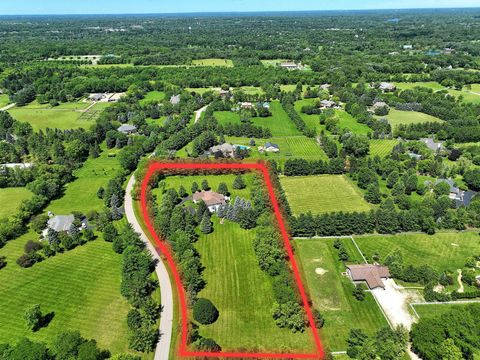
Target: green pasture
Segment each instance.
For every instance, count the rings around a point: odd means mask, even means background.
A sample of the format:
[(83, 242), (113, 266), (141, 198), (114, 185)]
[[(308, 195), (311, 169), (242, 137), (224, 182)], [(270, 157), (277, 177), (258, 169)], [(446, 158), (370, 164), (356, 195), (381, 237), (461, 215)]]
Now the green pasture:
[(192, 65), (197, 66), (201, 66), (220, 67), (233, 67), (234, 65), (232, 60), (226, 59), (219, 59), (214, 58), (210, 59), (206, 59), (192, 60)]
[(439, 317), (445, 313), (450, 311), (455, 308), (465, 307), (469, 305), (464, 303), (454, 304), (447, 304), (441, 303), (443, 304), (411, 304), (419, 316), (420, 318), (424, 318)]
[(434, 91), (439, 91), (444, 89), (446, 88), (437, 82), (431, 81), (429, 82), (396, 82), (395, 85), (401, 90), (408, 90), (412, 89), (416, 87), (423, 87), (431, 89)]
[(16, 188), (0, 188), (0, 219), (11, 216), (16, 213), (20, 204), (24, 200), (28, 199), (33, 195), (30, 191), (23, 187), (18, 187)]
[(145, 96), (140, 102), (142, 104), (148, 103), (150, 101), (160, 101), (165, 99), (165, 92), (161, 91), (150, 91), (152, 92), (148, 92)]
[(2, 108), (6, 106), (10, 103), (9, 98), (10, 97), (6, 94), (0, 94), (0, 108)]

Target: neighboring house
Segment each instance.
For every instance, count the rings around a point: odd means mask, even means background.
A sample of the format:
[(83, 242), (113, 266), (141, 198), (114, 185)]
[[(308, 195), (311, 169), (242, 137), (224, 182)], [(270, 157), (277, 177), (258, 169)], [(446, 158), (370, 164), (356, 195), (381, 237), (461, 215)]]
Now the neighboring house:
[[(455, 201), (456, 207), (469, 206), (473, 198), (477, 195), (477, 192), (471, 191), (464, 191), (457, 187), (453, 179), (437, 179), (433, 185), (434, 186), (440, 183), (447, 183), (450, 187), (449, 198)], [(424, 183), (428, 186), (432, 186), (432, 184), (429, 180)]]
[(432, 138), (423, 138), (419, 140), (421, 141), (430, 149), (435, 152), (437, 152), (443, 149), (443, 143), (441, 142), (434, 142), (436, 141)]
[(450, 55), (454, 53), (455, 51), (455, 49), (451, 48), (444, 48), (443, 53), (445, 55)]
[(106, 98), (106, 94), (104, 93), (96, 93), (94, 94), (90, 94), (89, 96), (89, 100), (96, 102), (101, 101)]
[(233, 157), (234, 155), (234, 150), (235, 150), (234, 146), (228, 143), (224, 143), (224, 144), (214, 146), (209, 149), (209, 153), (213, 155), (216, 153), (221, 152), (224, 157)]
[(392, 92), (396, 90), (396, 88), (395, 84), (386, 82), (381, 82), (378, 88), (384, 92)]
[(117, 130), (117, 131), (122, 133), (126, 135), (128, 135), (133, 134), (137, 132), (137, 127), (134, 125), (126, 124), (122, 124)]
[(409, 50), (413, 49), (413, 45), (403, 45), (403, 49), (405, 50)]
[(328, 91), (331, 86), (330, 84), (322, 84), (320, 87), (321, 91), (322, 90)]
[(180, 103), (181, 97), (180, 95), (175, 95), (170, 98), (170, 103), (173, 105), (178, 105)]
[(5, 164), (0, 164), (0, 167), (11, 168), (19, 168), (23, 169), (30, 168), (33, 166), (33, 163), (7, 163)]
[(381, 288), (386, 289), (382, 279), (386, 279), (390, 278), (389, 268), (385, 266), (368, 264), (364, 264), (360, 265), (347, 265), (347, 272), (349, 276), (353, 282), (366, 282), (369, 288), (372, 290), (376, 288)]
[(261, 107), (265, 109), (270, 109), (270, 103), (268, 102), (260, 102), (256, 105), (259, 107)]
[(240, 104), (240, 108), (243, 109), (253, 109), (254, 105), (250, 102), (241, 102)]
[(278, 65), (282, 68), (289, 70), (297, 70), (302, 69), (302, 66), (299, 64), (294, 63), (296, 62), (283, 62)]
[(230, 198), (223, 195), (210, 190), (208, 191), (203, 191), (194, 193), (192, 198), (195, 204), (202, 201), (207, 205), (209, 212), (213, 213), (217, 212), (221, 205), (225, 205)]
[(333, 108), (337, 106), (336, 102), (329, 100), (321, 100), (320, 103), (320, 108), (325, 109)]
[(47, 223), (47, 227), (42, 233), (45, 238), (48, 234), (48, 230), (51, 229), (57, 232), (68, 232), (75, 219), (74, 215), (59, 215), (57, 216), (53, 216), (49, 219)]
[(382, 101), (378, 101), (373, 104), (372, 108), (374, 111), (380, 108), (384, 108), (385, 107), (389, 108), (388, 104)]
[(224, 89), (220, 90), (220, 94), (219, 92), (221, 98), (225, 99), (229, 98), (231, 94), (229, 90), (222, 90)]
[(421, 160), (422, 159), (422, 155), (417, 154), (412, 152), (409, 152), (408, 155), (410, 158), (417, 160)]
[(273, 143), (267, 142), (263, 147), (261, 146), (258, 148), (259, 152), (279, 152), (280, 150), (279, 146), (278, 145)]

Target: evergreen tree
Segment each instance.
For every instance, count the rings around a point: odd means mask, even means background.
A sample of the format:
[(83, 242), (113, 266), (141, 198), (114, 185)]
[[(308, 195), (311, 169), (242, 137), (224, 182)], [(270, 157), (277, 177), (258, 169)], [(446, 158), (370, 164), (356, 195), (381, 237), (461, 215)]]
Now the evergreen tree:
[(184, 198), (188, 196), (187, 192), (186, 191), (186, 190), (182, 184), (179, 188), (179, 189), (178, 193), (179, 197)]
[(373, 204), (379, 204), (381, 201), (381, 196), (378, 183), (371, 183), (367, 188), (367, 190), (365, 196), (365, 200)]
[(212, 225), (209, 212), (207, 211), (205, 211), (200, 224), (200, 229), (202, 233), (207, 234), (211, 233), (213, 229), (212, 230)]
[(244, 179), (241, 175), (238, 175), (235, 179), (233, 183), (233, 188), (236, 189), (244, 189), (246, 186)]
[(198, 204), (196, 215), (197, 223), (199, 223), (202, 221), (203, 217), (206, 212), (209, 213), (208, 207), (207, 206), (204, 201), (200, 201)]
[(222, 182), (221, 184), (220, 182), (217, 192), (225, 196), (228, 196), (229, 193), (228, 188), (226, 184), (227, 183)]
[(199, 191), (199, 186), (197, 182), (193, 182), (191, 189), (192, 193), (193, 194)]
[(205, 178), (202, 182), (202, 189), (206, 191), (211, 189), (210, 188), (210, 187), (207, 180)]

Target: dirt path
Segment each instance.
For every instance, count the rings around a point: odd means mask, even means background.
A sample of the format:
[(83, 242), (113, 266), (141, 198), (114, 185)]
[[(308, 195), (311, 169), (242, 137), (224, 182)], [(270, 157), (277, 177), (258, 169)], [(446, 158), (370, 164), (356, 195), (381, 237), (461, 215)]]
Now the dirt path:
[(459, 289), (456, 291), (459, 293), (464, 293), (464, 286), (462, 280), (462, 270), (460, 269), (457, 270), (458, 274), (457, 281), (459, 285)]

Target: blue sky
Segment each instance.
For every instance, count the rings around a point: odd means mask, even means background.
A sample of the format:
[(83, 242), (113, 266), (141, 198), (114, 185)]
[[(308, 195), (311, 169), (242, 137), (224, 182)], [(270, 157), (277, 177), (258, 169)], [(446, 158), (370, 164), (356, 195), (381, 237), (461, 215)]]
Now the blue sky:
[(341, 9), (374, 9), (385, 8), (389, 9), (404, 8), (466, 7), (480, 7), (480, 0), (334, 0), (212, 0), (75, 0), (0, 0), (0, 15), (23, 14), (80, 14), (129, 13), (164, 13), (187, 12), (248, 11), (332, 10)]

